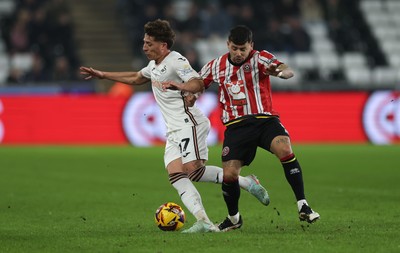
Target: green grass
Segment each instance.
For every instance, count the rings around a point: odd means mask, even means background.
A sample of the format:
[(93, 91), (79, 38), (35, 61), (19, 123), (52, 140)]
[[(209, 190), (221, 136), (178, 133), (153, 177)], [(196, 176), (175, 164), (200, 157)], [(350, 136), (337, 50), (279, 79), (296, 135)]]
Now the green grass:
[[(166, 172), (163, 167), (163, 147), (142, 149), (130, 147), (71, 147), (52, 146), (48, 147), (0, 146), (0, 252), (151, 252), (155, 253), (180, 252), (300, 252), (304, 253), (315, 252), (321, 253), (338, 252), (400, 252), (400, 146), (344, 145), (295, 145), (295, 152), (302, 165), (307, 197), (311, 206), (321, 214), (321, 220), (311, 225), (299, 222), (294, 197), (286, 181), (281, 167), (276, 158), (260, 149), (252, 165), (241, 170), (243, 175), (254, 173), (268, 189), (271, 197), (271, 204), (267, 207), (263, 206), (253, 197), (242, 191), (240, 202), (240, 210), (244, 220), (242, 229), (226, 233), (196, 234), (183, 234), (176, 232), (163, 232), (156, 227), (153, 220), (153, 213), (159, 205), (167, 201), (181, 202), (176, 192), (169, 184)], [(196, 183), (210, 218), (216, 222), (221, 221), (227, 213), (219, 185), (208, 183)], [(220, 165), (220, 147), (211, 147), (209, 164)], [(193, 216), (187, 212), (187, 228), (194, 222)]]

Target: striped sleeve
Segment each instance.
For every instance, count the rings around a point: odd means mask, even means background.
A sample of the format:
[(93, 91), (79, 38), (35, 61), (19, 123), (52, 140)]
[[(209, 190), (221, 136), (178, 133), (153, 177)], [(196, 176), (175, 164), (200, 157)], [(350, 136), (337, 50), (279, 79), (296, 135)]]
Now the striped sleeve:
[(209, 62), (205, 65), (203, 67), (200, 72), (200, 75), (204, 82), (205, 86), (206, 89), (210, 87), (210, 86), (213, 82), (214, 79), (212, 73), (212, 67), (215, 60), (215, 59)]
[(258, 63), (264, 67), (262, 68), (266, 68), (269, 64), (274, 63), (278, 65), (282, 64), (273, 54), (265, 50), (261, 50), (259, 56), (259, 61)]

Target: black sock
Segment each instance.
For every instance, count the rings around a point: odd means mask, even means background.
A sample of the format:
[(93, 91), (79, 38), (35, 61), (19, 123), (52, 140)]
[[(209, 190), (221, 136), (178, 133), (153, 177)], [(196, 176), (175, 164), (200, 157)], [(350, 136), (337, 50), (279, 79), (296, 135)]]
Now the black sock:
[(285, 176), (293, 191), (296, 197), (297, 201), (303, 199), (305, 199), (304, 188), (303, 180), (302, 175), (302, 171), (299, 163), (297, 159), (294, 154), (292, 154), (280, 160), (284, 169), (285, 175)]
[(229, 215), (232, 216), (237, 214), (238, 212), (238, 207), (240, 195), (240, 190), (239, 181), (237, 180), (233, 182), (222, 182), (222, 185), (223, 197), (226, 203), (228, 210)]

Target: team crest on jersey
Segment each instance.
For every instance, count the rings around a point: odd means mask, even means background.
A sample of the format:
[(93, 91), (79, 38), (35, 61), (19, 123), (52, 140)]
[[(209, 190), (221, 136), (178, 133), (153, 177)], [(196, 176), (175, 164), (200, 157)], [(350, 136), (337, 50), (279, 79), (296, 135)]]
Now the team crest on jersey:
[(251, 72), (251, 65), (249, 63), (245, 63), (243, 66), (244, 73), (245, 72)]
[(228, 146), (225, 146), (222, 151), (222, 156), (224, 156), (228, 155), (230, 150)]
[(236, 82), (226, 83), (227, 90), (232, 99), (232, 105), (237, 106), (242, 106), (247, 104), (246, 96), (245, 93), (244, 82), (243, 80), (239, 80)]

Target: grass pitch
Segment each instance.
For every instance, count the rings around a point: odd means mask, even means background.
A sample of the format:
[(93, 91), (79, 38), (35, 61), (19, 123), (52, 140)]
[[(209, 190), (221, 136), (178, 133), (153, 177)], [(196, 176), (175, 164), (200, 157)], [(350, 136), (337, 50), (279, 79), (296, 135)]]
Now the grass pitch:
[[(118, 147), (0, 146), (0, 252), (75, 252), (150, 252), (157, 253), (180, 252), (286, 252), (318, 253), (339, 252), (400, 252), (400, 146), (344, 145), (295, 145), (295, 152), (302, 166), (307, 199), (312, 207), (321, 214), (321, 220), (311, 225), (298, 221), (295, 201), (278, 160), (267, 152), (259, 150), (253, 165), (242, 170), (242, 175), (255, 173), (270, 192), (271, 204), (267, 207), (261, 205), (256, 199), (246, 192), (241, 192), (240, 209), (244, 223), (241, 229), (226, 233), (192, 234), (182, 234), (178, 232), (163, 232), (155, 226), (153, 215), (158, 206), (167, 201), (171, 201), (182, 204), (176, 192), (169, 184), (167, 174), (163, 167), (163, 147), (150, 148)], [(210, 218), (216, 222), (222, 221), (227, 213), (219, 185), (208, 183), (196, 183)], [(220, 165), (220, 147), (211, 147), (209, 164)], [(187, 210), (187, 228), (196, 220)]]

